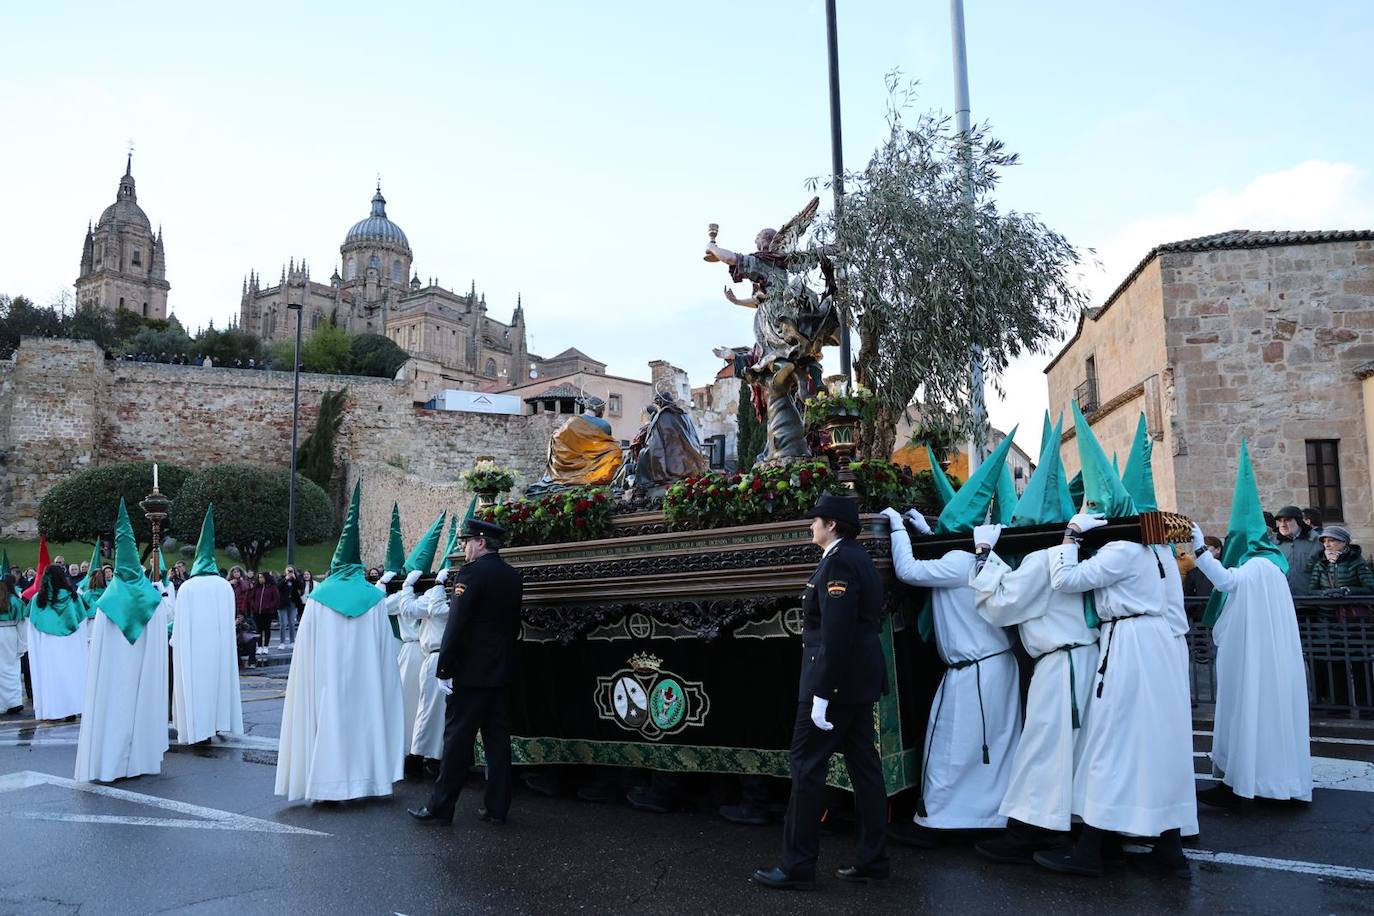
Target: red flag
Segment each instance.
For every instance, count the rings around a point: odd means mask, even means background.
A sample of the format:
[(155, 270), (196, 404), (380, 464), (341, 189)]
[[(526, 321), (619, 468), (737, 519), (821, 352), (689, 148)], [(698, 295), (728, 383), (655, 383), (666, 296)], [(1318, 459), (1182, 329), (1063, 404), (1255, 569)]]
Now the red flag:
[(33, 584), (21, 594), (22, 601), (29, 602), (36, 595), (41, 585), (43, 575), (50, 563), (45, 536), (40, 534), (40, 543), (37, 567), (37, 576)]

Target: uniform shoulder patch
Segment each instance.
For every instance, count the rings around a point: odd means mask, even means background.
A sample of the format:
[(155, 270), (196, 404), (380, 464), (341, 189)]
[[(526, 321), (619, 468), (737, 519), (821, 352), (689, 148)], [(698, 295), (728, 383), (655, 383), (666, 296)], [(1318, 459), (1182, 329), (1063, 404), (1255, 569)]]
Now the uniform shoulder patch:
[(842, 597), (847, 591), (847, 582), (840, 580), (832, 580), (827, 583), (827, 591), (829, 596), (833, 598)]
[(455, 583), (453, 591), (455, 596), (459, 596), (465, 593), (466, 589), (466, 585), (460, 582), (456, 584)]

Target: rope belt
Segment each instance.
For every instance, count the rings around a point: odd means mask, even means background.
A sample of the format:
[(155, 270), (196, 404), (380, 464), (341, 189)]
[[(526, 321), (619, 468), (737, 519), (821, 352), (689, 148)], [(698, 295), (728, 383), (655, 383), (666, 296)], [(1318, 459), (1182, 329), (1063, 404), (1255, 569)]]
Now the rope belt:
[(1105, 682), (1105, 674), (1107, 670), (1112, 642), (1116, 628), (1115, 623), (1148, 615), (1141, 613), (1120, 616), (1102, 622), (1113, 625), (1107, 635), (1107, 643), (1102, 655), (1102, 661), (1097, 673), (1100, 679), (1096, 689), (1096, 696), (1101, 698)]
[(1068, 662), (1070, 678), (1071, 717), (1073, 729), (1081, 728), (1081, 719), (1076, 694), (1076, 677), (1072, 653), (1073, 649), (1095, 645), (1092, 643), (1086, 644), (1066, 644), (1044, 653), (1035, 660), (1036, 666), (1042, 660), (1052, 654), (1062, 652), (1066, 654)]
[(924, 801), (924, 793), (926, 782), (930, 749), (943, 705), (945, 695), (944, 680), (951, 670), (961, 670), (974, 666), (982, 730), (982, 761), (985, 766), (991, 764), (986, 735), (986, 721), (981, 690), (981, 662), (1002, 655), (1010, 653), (1012, 649), (1008, 648), (980, 658), (949, 663), (942, 677), (939, 701), (933, 718), (928, 729), (929, 735), (922, 763), (921, 777), (916, 807), (919, 817), (927, 817), (927, 812)]

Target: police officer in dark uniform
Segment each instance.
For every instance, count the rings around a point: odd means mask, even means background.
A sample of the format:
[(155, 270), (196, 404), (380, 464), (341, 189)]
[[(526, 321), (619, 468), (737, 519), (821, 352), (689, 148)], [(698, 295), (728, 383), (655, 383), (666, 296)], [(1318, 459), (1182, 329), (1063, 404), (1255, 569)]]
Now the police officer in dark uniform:
[(798, 707), (790, 756), (791, 794), (784, 824), (784, 854), (781, 866), (754, 872), (753, 881), (771, 888), (808, 888), (814, 885), (827, 765), (832, 753), (842, 752), (853, 786), (858, 822), (856, 863), (838, 870), (837, 877), (855, 883), (886, 879), (890, 870), (885, 850), (886, 794), (873, 726), (873, 706), (887, 689), (886, 666), (880, 643), (883, 587), (870, 556), (855, 540), (861, 527), (856, 501), (838, 495), (821, 496), (810, 514), (812, 539), (825, 552), (803, 595), (803, 654)]
[(498, 555), (505, 529), (492, 523), (469, 518), (463, 534), (465, 564), (457, 571), (450, 599), (450, 614), (441, 644), (436, 674), (447, 694), (443, 750), (439, 773), (427, 806), (409, 811), (419, 822), (451, 824), (461, 786), (474, 761), (474, 739), (480, 730), (487, 759), (487, 783), (483, 807), (477, 812), (481, 821), (504, 825), (511, 804), (512, 784), (510, 741), (510, 690), (516, 672), (516, 646), (520, 622), (522, 575)]

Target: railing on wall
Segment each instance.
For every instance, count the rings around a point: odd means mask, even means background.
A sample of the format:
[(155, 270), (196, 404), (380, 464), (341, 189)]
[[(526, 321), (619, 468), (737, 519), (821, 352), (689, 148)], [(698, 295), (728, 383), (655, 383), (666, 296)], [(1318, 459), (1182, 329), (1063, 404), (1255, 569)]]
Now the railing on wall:
[[(1358, 719), (1374, 717), (1374, 596), (1352, 596), (1344, 598), (1294, 598), (1299, 632), (1306, 671), (1310, 710), (1316, 716)], [(1193, 702), (1201, 704), (1216, 703), (1215, 647), (1209, 629), (1201, 625), (1200, 620), (1207, 599), (1189, 598), (1184, 600), (1193, 624), (1187, 638), (1190, 658), (1190, 677)]]
[(1090, 377), (1074, 389), (1074, 399), (1078, 404), (1080, 410), (1086, 415), (1096, 411), (1101, 405), (1098, 397), (1097, 382), (1095, 378)]

